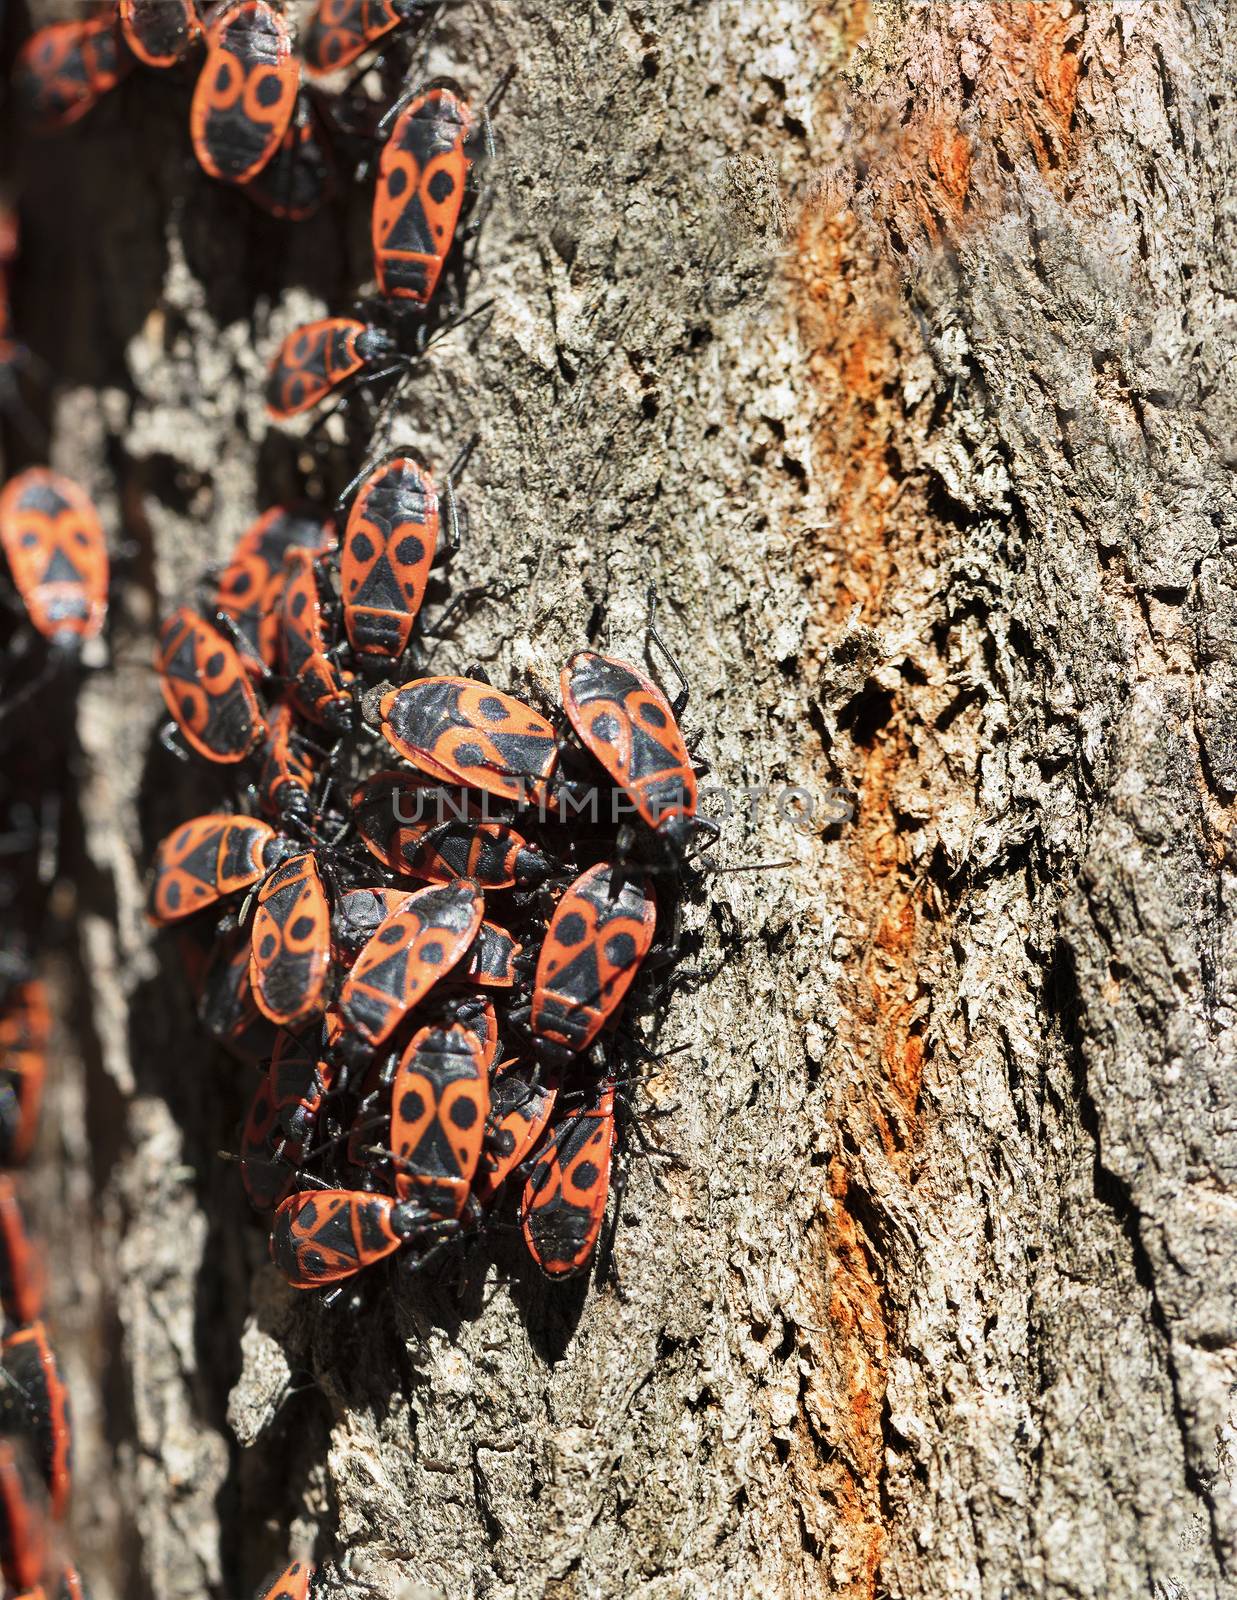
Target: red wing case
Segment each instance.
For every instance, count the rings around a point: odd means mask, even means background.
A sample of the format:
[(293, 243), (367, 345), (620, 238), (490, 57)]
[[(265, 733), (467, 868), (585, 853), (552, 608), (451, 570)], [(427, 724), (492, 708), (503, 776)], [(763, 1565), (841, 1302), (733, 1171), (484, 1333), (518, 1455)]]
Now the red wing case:
[(607, 1202), (615, 1131), (612, 1087), (603, 1091), (597, 1105), (559, 1124), (534, 1164), (524, 1190), (520, 1210), (521, 1229), (530, 1252), (546, 1275), (556, 1279), (570, 1276), (586, 1268), (598, 1240)]
[(423, 307), (431, 301), (454, 241), (471, 165), (467, 146), (472, 127), (471, 113), (462, 100), (447, 88), (434, 88), (415, 98), (399, 116), (381, 155), (372, 213), (372, 237), (379, 292), (389, 298), (410, 300)]
[(109, 568), (105, 539), (97, 511), (87, 495), (70, 479), (44, 468), (30, 468), (11, 480), (0, 495), (0, 538), (13, 580), (34, 627), (49, 640), (73, 645), (97, 635), (103, 626), (107, 603)]
[(300, 72), (283, 19), (263, 0), (246, 0), (225, 12), (209, 27), (207, 59), (195, 87), (190, 113), (190, 126), (194, 150), (203, 169), (215, 179), (242, 184), (255, 177), (274, 157), (290, 125), (296, 105)]
[(531, 1018), (533, 1032), (553, 1057), (562, 1059), (586, 1050), (619, 1007), (653, 941), (657, 908), (649, 881), (602, 863), (588, 870), (565, 891), (556, 908), (541, 947), (536, 972)]
[(667, 698), (655, 684), (628, 664), (587, 650), (574, 653), (560, 676), (563, 705), (578, 737), (605, 769), (614, 783), (627, 792), (642, 819), (655, 831), (666, 819), (696, 815), (697, 783), (686, 746)]

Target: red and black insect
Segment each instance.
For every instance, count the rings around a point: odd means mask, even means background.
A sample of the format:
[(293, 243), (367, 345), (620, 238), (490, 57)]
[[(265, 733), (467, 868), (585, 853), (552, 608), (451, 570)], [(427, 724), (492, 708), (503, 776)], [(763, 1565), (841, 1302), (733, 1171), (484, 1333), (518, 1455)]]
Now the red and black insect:
[(276, 1210), (270, 1241), (271, 1259), (294, 1288), (311, 1289), (339, 1282), (388, 1257), (405, 1244), (431, 1244), (459, 1229), (456, 1219), (430, 1220), (419, 1204), (359, 1190), (304, 1190), (289, 1195)]
[(258, 1588), (253, 1600), (312, 1600), (317, 1588), (314, 1566), (304, 1561), (294, 1561), (280, 1572), (270, 1575)]
[(249, 677), (234, 646), (196, 612), (181, 606), (161, 626), (155, 658), (162, 694), (181, 736), (199, 754), (213, 763), (230, 764), (244, 760), (263, 739), (266, 725)]
[(23, 1591), (39, 1583), (48, 1567), (49, 1533), (47, 1514), (47, 1493), (34, 1470), (24, 1437), (0, 1438), (0, 1566), (7, 1581)]
[(101, 631), (106, 611), (109, 571), (105, 539), (97, 511), (87, 495), (72, 480), (45, 468), (30, 468), (11, 480), (0, 494), (0, 538), (12, 577), (33, 627), (59, 649), (74, 650)]
[(528, 1249), (543, 1272), (551, 1278), (565, 1278), (585, 1269), (596, 1245), (606, 1209), (615, 1136), (614, 1087), (611, 1081), (603, 1086), (594, 1105), (560, 1122), (535, 1160), (525, 1185), (520, 1207), (520, 1224)]
[(156, 851), (152, 897), (152, 918), (161, 925), (170, 924), (218, 902), (223, 898), (251, 888), (283, 861), (295, 846), (262, 821), (244, 815), (212, 814), (188, 820), (163, 840)]
[(390, 1150), (396, 1193), (401, 1200), (415, 1200), (427, 1218), (436, 1221), (460, 1217), (468, 1201), (473, 1175), (480, 1157), (490, 1098), (481, 1039), (459, 1024), (448, 1027), (424, 1027), (414, 1036), (401, 1057), (391, 1089)]
[(303, 37), (302, 50), (307, 71), (315, 75), (327, 74), (352, 64), (379, 41), (399, 28), (422, 18), (430, 18), (437, 8), (438, 0), (319, 0)]
[(409, 364), (392, 335), (382, 328), (354, 318), (332, 317), (305, 324), (286, 337), (269, 368), (265, 390), (268, 414), (276, 420), (287, 420), (309, 410), (362, 374), (370, 381), (378, 381)]
[(576, 879), (559, 900), (543, 941), (537, 963), (530, 1019), (539, 1057), (549, 1064), (561, 1066), (588, 1048), (620, 1006), (652, 944), (656, 920), (656, 903), (648, 880), (601, 862)]
[(268, 718), (267, 735), (255, 788), (260, 804), (267, 814), (305, 831), (310, 829), (315, 811), (313, 792), (315, 772), (304, 742), (297, 735), (295, 714), (291, 706), (281, 700)]
[[(347, 1143), (347, 1161), (359, 1173), (365, 1174), (365, 1188), (374, 1188), (374, 1150), (386, 1148), (390, 1127), (389, 1094), (394, 1058), (372, 1060), (362, 1083)], [(442, 1030), (461, 1027), (480, 1043), (480, 1070), (489, 1075), (496, 1059), (500, 1040), (498, 1017), (493, 1002), (482, 992), (440, 990), (422, 1005), (420, 1014), (430, 1027)]]
[(381, 464), (366, 477), (353, 500), (342, 543), (340, 569), (344, 622), (347, 635), (358, 658), (374, 657), (386, 667), (407, 649), (415, 618), (421, 608), (438, 544), (440, 516), (438, 495), (431, 478), (414, 459), (399, 454)]
[(339, 1010), (349, 1036), (343, 1043), (349, 1055), (362, 1054), (382, 1044), (417, 1003), (464, 958), (480, 927), (484, 906), (482, 890), (473, 880), (461, 879), (447, 885), (434, 885), (410, 895), (402, 908), (384, 920), (361, 951), (339, 994)]
[(20, 111), (45, 132), (67, 127), (85, 116), (103, 95), (112, 89), (132, 67), (132, 60), (122, 40), (118, 17), (114, 11), (82, 20), (55, 23), (36, 31), (23, 45), (14, 64), (12, 82), (14, 97)]
[(524, 839), (511, 825), (497, 821), (449, 820), (425, 832), (420, 840), (397, 842), (398, 853), (391, 869), (431, 882), (448, 882), (459, 876), (473, 877), (489, 890), (513, 887), (530, 888), (543, 881), (552, 869), (543, 853)]
[(286, 24), (265, 0), (244, 0), (226, 9), (207, 29), (207, 59), (195, 87), (190, 114), (192, 142), (200, 165), (212, 177), (241, 185), (250, 181), (273, 159), (290, 126), (296, 105), (300, 74), (298, 61), (292, 53)]
[(375, 774), (355, 791), (350, 802), (357, 831), (372, 855), (392, 872), (431, 882), (448, 882), (457, 877), (472, 877), (486, 889), (531, 888), (544, 881), (552, 869), (545, 855), (508, 823), (482, 819), (476, 797), (409, 774), (386, 772)]
[(14, 987), (7, 996), (0, 1017), (0, 1166), (19, 1165), (27, 1159), (36, 1135), (44, 1082), (51, 1026), (50, 1011), (44, 985), (40, 979), (31, 979)]
[(214, 596), (214, 606), (231, 619), (244, 645), (241, 658), (254, 674), (260, 677), (277, 665), (279, 637), (279, 605), (287, 575), (283, 560), (289, 549), (302, 548), (317, 556), (335, 548), (334, 526), (312, 511), (276, 506), (265, 512), (242, 536), (220, 578)]
[(549, 1122), (558, 1095), (558, 1079), (553, 1073), (547, 1073), (538, 1081), (530, 1081), (521, 1074), (514, 1059), (497, 1067), (490, 1090), (490, 1106), (481, 1156), (474, 1180), (474, 1191), (483, 1205), (491, 1202), (508, 1176), (529, 1157)]
[(290, 549), (285, 558), (286, 580), (280, 608), (281, 659), (292, 699), (306, 717), (340, 735), (353, 725), (353, 700), (341, 668), (337, 665), (327, 639), (315, 556), (301, 548)]
[(659, 687), (629, 664), (583, 649), (572, 656), (561, 673), (562, 704), (576, 734), (618, 787), (626, 793), (640, 818), (670, 847), (681, 852), (696, 822), (697, 779), (673, 708)]
[(119, 16), (125, 42), (135, 57), (147, 66), (157, 69), (169, 69), (184, 57), (203, 32), (193, 0), (119, 0)]
[(558, 758), (554, 727), (536, 711), (485, 683), (461, 677), (435, 677), (416, 680), (385, 695), (380, 702), (381, 733), (390, 745), (412, 765), (445, 783), (467, 785), (517, 802), (542, 799)]
[(429, 305), (453, 245), (473, 163), (469, 147), (473, 131), (473, 114), (453, 89), (440, 85), (417, 95), (397, 117), (381, 155), (372, 212), (372, 239), (379, 292), (387, 298), (409, 300), (423, 308)]
[(289, 126), (271, 159), (245, 186), (248, 196), (273, 216), (286, 221), (301, 221), (312, 217), (330, 195), (334, 182), (334, 168), (321, 123), (307, 92), (301, 91)]
[(250, 982), (257, 1008), (272, 1021), (285, 1027), (295, 1027), (324, 1010), (325, 987), (330, 968), (331, 926), (329, 906), (313, 854), (306, 852), (292, 856), (272, 871), (259, 892), (253, 925)]
[(53, 1516), (59, 1519), (66, 1509), (71, 1483), (71, 1423), (67, 1390), (61, 1378), (58, 1363), (43, 1322), (37, 1321), (5, 1337), (0, 1348), (0, 1368), (4, 1386), (0, 1396), (6, 1426), (29, 1440), (37, 1470), (48, 1491)]
[(19, 1324), (31, 1323), (41, 1317), (46, 1277), (46, 1267), (41, 1245), (30, 1233), (16, 1185), (10, 1176), (0, 1173), (0, 1302), (7, 1317)]

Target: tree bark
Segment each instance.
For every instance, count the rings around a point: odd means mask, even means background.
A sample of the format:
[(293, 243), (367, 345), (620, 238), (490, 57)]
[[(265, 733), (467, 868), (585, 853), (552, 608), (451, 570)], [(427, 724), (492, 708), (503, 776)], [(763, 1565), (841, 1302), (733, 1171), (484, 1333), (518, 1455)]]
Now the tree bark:
[(629, 1155), (614, 1252), (620, 1284), (544, 1285), (499, 1234), (461, 1288), (391, 1279), (359, 1315), (325, 1310), (277, 1281), (229, 1165), (248, 1079), (199, 1038), (175, 955), (146, 927), (143, 878), (154, 841), (211, 796), (158, 750), (159, 696), (147, 664), (153, 624), (273, 499), (342, 483), (365, 441), (357, 432), (325, 461), (264, 424), (260, 379), (277, 339), (307, 316), (345, 307), (369, 275), (362, 191), (300, 228), (277, 226), (194, 170), (186, 134), (187, 78), (139, 73), (67, 139), (18, 147), (25, 243), (18, 302), (32, 341), (61, 376), (52, 447), (138, 549), (114, 585), (109, 658), (82, 686), (62, 1089), (90, 1138), (48, 1150), (73, 1172), (70, 1270), (59, 1275), (79, 1383), (89, 1380), (75, 1531), (105, 1597), (243, 1597), (288, 1547), (313, 1548), (339, 1594), (399, 1596), (1231, 1596), (1234, 1556), (1234, 946), (1229, 832), (1237, 786), (1237, 624), (1232, 497), (1233, 56), (1224, 7), (1211, 4), (714, 4), (525, 8), (498, 1), (447, 13), (433, 63), (481, 93), (514, 61), (477, 296), (495, 300), (489, 329), (450, 336), (401, 405), (393, 434), (441, 464), (477, 428), (461, 581), (506, 583), (440, 658), (554, 693), (558, 665), (598, 622), (615, 653), (640, 657), (649, 581), (693, 682), (687, 719), (728, 790), (789, 785), (854, 794), (849, 820), (797, 830), (767, 800), (727, 821), (719, 854), (729, 866), (790, 865), (713, 877), (688, 911), (688, 934), (711, 981), (679, 991), (654, 1036), (671, 1054), (638, 1093), (679, 1166)]

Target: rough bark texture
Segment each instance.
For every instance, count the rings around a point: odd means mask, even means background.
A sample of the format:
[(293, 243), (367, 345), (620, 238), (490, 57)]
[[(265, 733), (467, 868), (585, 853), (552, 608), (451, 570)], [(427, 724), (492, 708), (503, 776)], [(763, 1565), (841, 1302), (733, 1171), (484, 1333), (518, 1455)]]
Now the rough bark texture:
[(520, 8), (503, 2), (453, 12), (435, 63), (476, 91), (515, 60), (481, 291), (496, 300), (489, 333), (446, 340), (395, 429), (440, 462), (476, 426), (471, 537), (456, 572), (511, 585), (442, 654), (552, 689), (558, 663), (604, 607), (604, 638), (638, 655), (650, 578), (693, 677), (690, 716), (723, 784), (840, 785), (858, 798), (849, 824), (799, 834), (766, 809), (727, 824), (722, 854), (734, 865), (794, 858), (786, 868), (715, 881), (689, 923), (714, 981), (674, 1001), (658, 1038), (687, 1045), (646, 1088), (679, 1169), (632, 1159), (615, 1250), (622, 1288), (536, 1282), (501, 1238), (461, 1289), (394, 1284), (359, 1316), (324, 1312), (279, 1285), (219, 1148), (233, 1145), (246, 1077), (197, 1039), (173, 952), (151, 939), (142, 911), (150, 844), (204, 795), (156, 749), (150, 625), (271, 499), (346, 471), (265, 430), (259, 376), (278, 337), (322, 305), (343, 306), (367, 277), (363, 198), (301, 229), (281, 229), (195, 172), (186, 150), (184, 81), (139, 74), (75, 136), (21, 153), (26, 237), (20, 304), (32, 341), (64, 376), (52, 455), (85, 478), (138, 552), (116, 589), (110, 661), (84, 689), (65, 1095), (87, 1107), (76, 1195), (74, 1363), (104, 1381), (85, 1428), (78, 1533), (105, 1597), (241, 1596), (292, 1542), (314, 1546), (344, 1593), (421, 1596), (1228, 1596), (1232, 1590), (1237, 1138), (1230, 814), (1237, 787), (1237, 613), (1232, 596), (1232, 43), (1220, 5), (748, 4)]

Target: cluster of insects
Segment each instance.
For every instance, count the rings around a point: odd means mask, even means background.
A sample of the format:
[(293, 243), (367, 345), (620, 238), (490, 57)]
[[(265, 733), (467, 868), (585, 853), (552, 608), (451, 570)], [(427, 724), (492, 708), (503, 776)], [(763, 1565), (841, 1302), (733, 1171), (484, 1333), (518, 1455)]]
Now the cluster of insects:
[[(155, 920), (184, 930), (205, 1027), (258, 1074), (240, 1141), (240, 1175), (252, 1204), (270, 1217), (270, 1257), (292, 1287), (338, 1296), (344, 1284), (391, 1257), (411, 1272), (492, 1227), (518, 1226), (533, 1261), (552, 1279), (586, 1270), (603, 1231), (625, 1062), (641, 1046), (623, 1033), (623, 1005), (638, 974), (672, 955), (679, 868), (698, 828), (696, 777), (673, 705), (653, 679), (629, 663), (582, 649), (562, 669), (562, 712), (542, 711), (476, 677), (406, 675), (419, 586), (408, 546), (433, 551), (438, 501), (428, 477), (404, 457), (397, 478), (418, 496), (376, 508), (360, 489), (336, 550), (293, 544), (279, 567), (255, 552), (290, 529), (288, 513), (250, 533), (213, 594), (215, 622), (181, 609), (168, 623), (159, 659), (176, 733), (199, 757), (232, 765), (249, 809), (192, 818), (158, 848), (151, 900)], [(255, 580), (244, 591), (262, 601), (241, 611), (233, 602), (240, 563)], [(255, 625), (272, 614), (277, 624), (265, 646)], [(586, 825), (573, 814), (594, 798)]]
[(262, 1068), (241, 1139), (241, 1174), (251, 1201), (272, 1215), (271, 1257), (297, 1289), (332, 1288), (394, 1253), (419, 1268), (453, 1238), (483, 1229), (510, 1178), (519, 1177), (518, 1222), (533, 1260), (552, 1278), (583, 1271), (593, 1254), (606, 1205), (615, 1126), (621, 1007), (638, 971), (672, 956), (678, 869), (698, 829), (696, 775), (670, 699), (644, 671), (590, 649), (576, 652), (561, 671), (561, 708), (538, 709), (477, 677), (415, 675), (416, 623), (440, 533), (439, 496), (427, 471), (401, 455), (370, 471), (355, 494), (339, 539), (310, 517), (279, 509), (251, 528), (209, 597), (208, 616), (182, 607), (165, 622), (158, 660), (173, 740), (204, 760), (233, 768), (246, 809), (194, 818), (169, 834), (156, 854), (152, 916), (188, 932), (203, 1024), (232, 1052)]
[[(385, 204), (374, 208), (375, 247), (387, 251), (391, 275), (382, 292), (426, 300), (433, 287), (417, 282), (418, 235), (438, 230), (444, 214), (460, 208), (465, 191), (444, 191), (456, 174), (452, 151), (477, 132), (468, 108), (454, 91), (438, 86), (380, 107), (358, 90), (367, 70), (393, 62), (401, 66), (440, 8), (441, 0), (319, 0), (295, 50), (286, 17), (266, 0), (228, 0), (205, 9), (194, 0), (106, 0), (100, 11), (41, 27), (24, 43), (15, 63), (12, 87), (18, 109), (35, 128), (48, 132), (75, 124), (135, 68), (196, 73), (190, 108), (190, 133), (197, 162), (211, 178), (238, 186), (257, 204), (283, 220), (304, 220), (336, 190), (343, 173), (381, 158)], [(433, 122), (443, 146), (442, 176), (424, 190), (431, 207), (427, 215), (399, 203), (416, 143), (406, 132), (418, 119)], [(337, 76), (360, 63), (357, 74), (340, 84)]]
[[(692, 858), (717, 829), (698, 814), (698, 766), (680, 728), (688, 684), (657, 628), (654, 595), (639, 664), (584, 647), (562, 664), (556, 697), (498, 689), (483, 672), (431, 673), (429, 656), (478, 589), (445, 598), (442, 573), (468, 525), (456, 486), (476, 439), (439, 475), (409, 448), (376, 447), (334, 505), (273, 505), (242, 535), (229, 560), (161, 623), (154, 666), (170, 718), (160, 737), (175, 754), (223, 778), (228, 807), (182, 822), (157, 846), (150, 916), (179, 938), (202, 1027), (256, 1074), (235, 1155), (245, 1193), (267, 1222), (271, 1260), (293, 1289), (354, 1298), (388, 1266), (409, 1275), (510, 1231), (547, 1279), (570, 1279), (610, 1256), (602, 1238), (622, 1128), (653, 1152), (627, 1094), (649, 1052), (629, 1018), (634, 991), (654, 1002), (676, 972), (680, 903)], [(510, 74), (476, 114), (452, 84), (436, 80), (375, 104), (357, 91), (383, 58), (420, 39), (438, 6), (415, 0), (320, 0), (294, 52), (286, 18), (264, 0), (237, 0), (200, 13), (194, 0), (118, 0), (117, 5), (36, 31), (19, 52), (12, 85), (19, 108), (44, 129), (75, 123), (134, 66), (197, 71), (189, 124), (197, 162), (283, 220), (309, 217), (348, 169), (372, 174), (373, 295), (359, 316), (328, 316), (295, 330), (272, 356), (264, 398), (276, 423), (414, 369), (452, 287), (452, 324), (465, 319), (466, 247), (480, 222), (474, 169), (491, 141), (488, 117)], [(102, 623), (108, 565), (97, 515), (68, 482), (38, 468), (11, 483), (0, 501), (0, 531), (13, 582), (56, 671)], [(258, 1600), (307, 1600), (320, 1579), (300, 1560), (263, 1584)], [(19, 1542), (0, 1481), (0, 1549)], [(361, 75), (326, 95), (317, 81), (360, 63)], [(17, 1233), (2, 1242), (10, 1263), (22, 1253)]]
[(71, 684), (81, 647), (102, 629), (107, 604), (108, 560), (102, 525), (91, 501), (72, 480), (44, 468), (31, 468), (10, 479), (0, 491), (0, 545), (4, 558), (3, 598), (6, 626), (0, 683), (0, 802), (5, 850), (0, 857), (0, 909), (4, 917), (0, 950), (0, 1301), (5, 1327), (0, 1349), (0, 1571), (19, 1600), (87, 1600), (80, 1576), (60, 1558), (60, 1532), (71, 1483), (71, 1424), (67, 1392), (43, 1313), (48, 1259), (26, 1216), (18, 1172), (34, 1149), (47, 1064), (52, 1019), (45, 987), (36, 972), (35, 955), (50, 876), (44, 860), (55, 834), (54, 788), (12, 714)]

